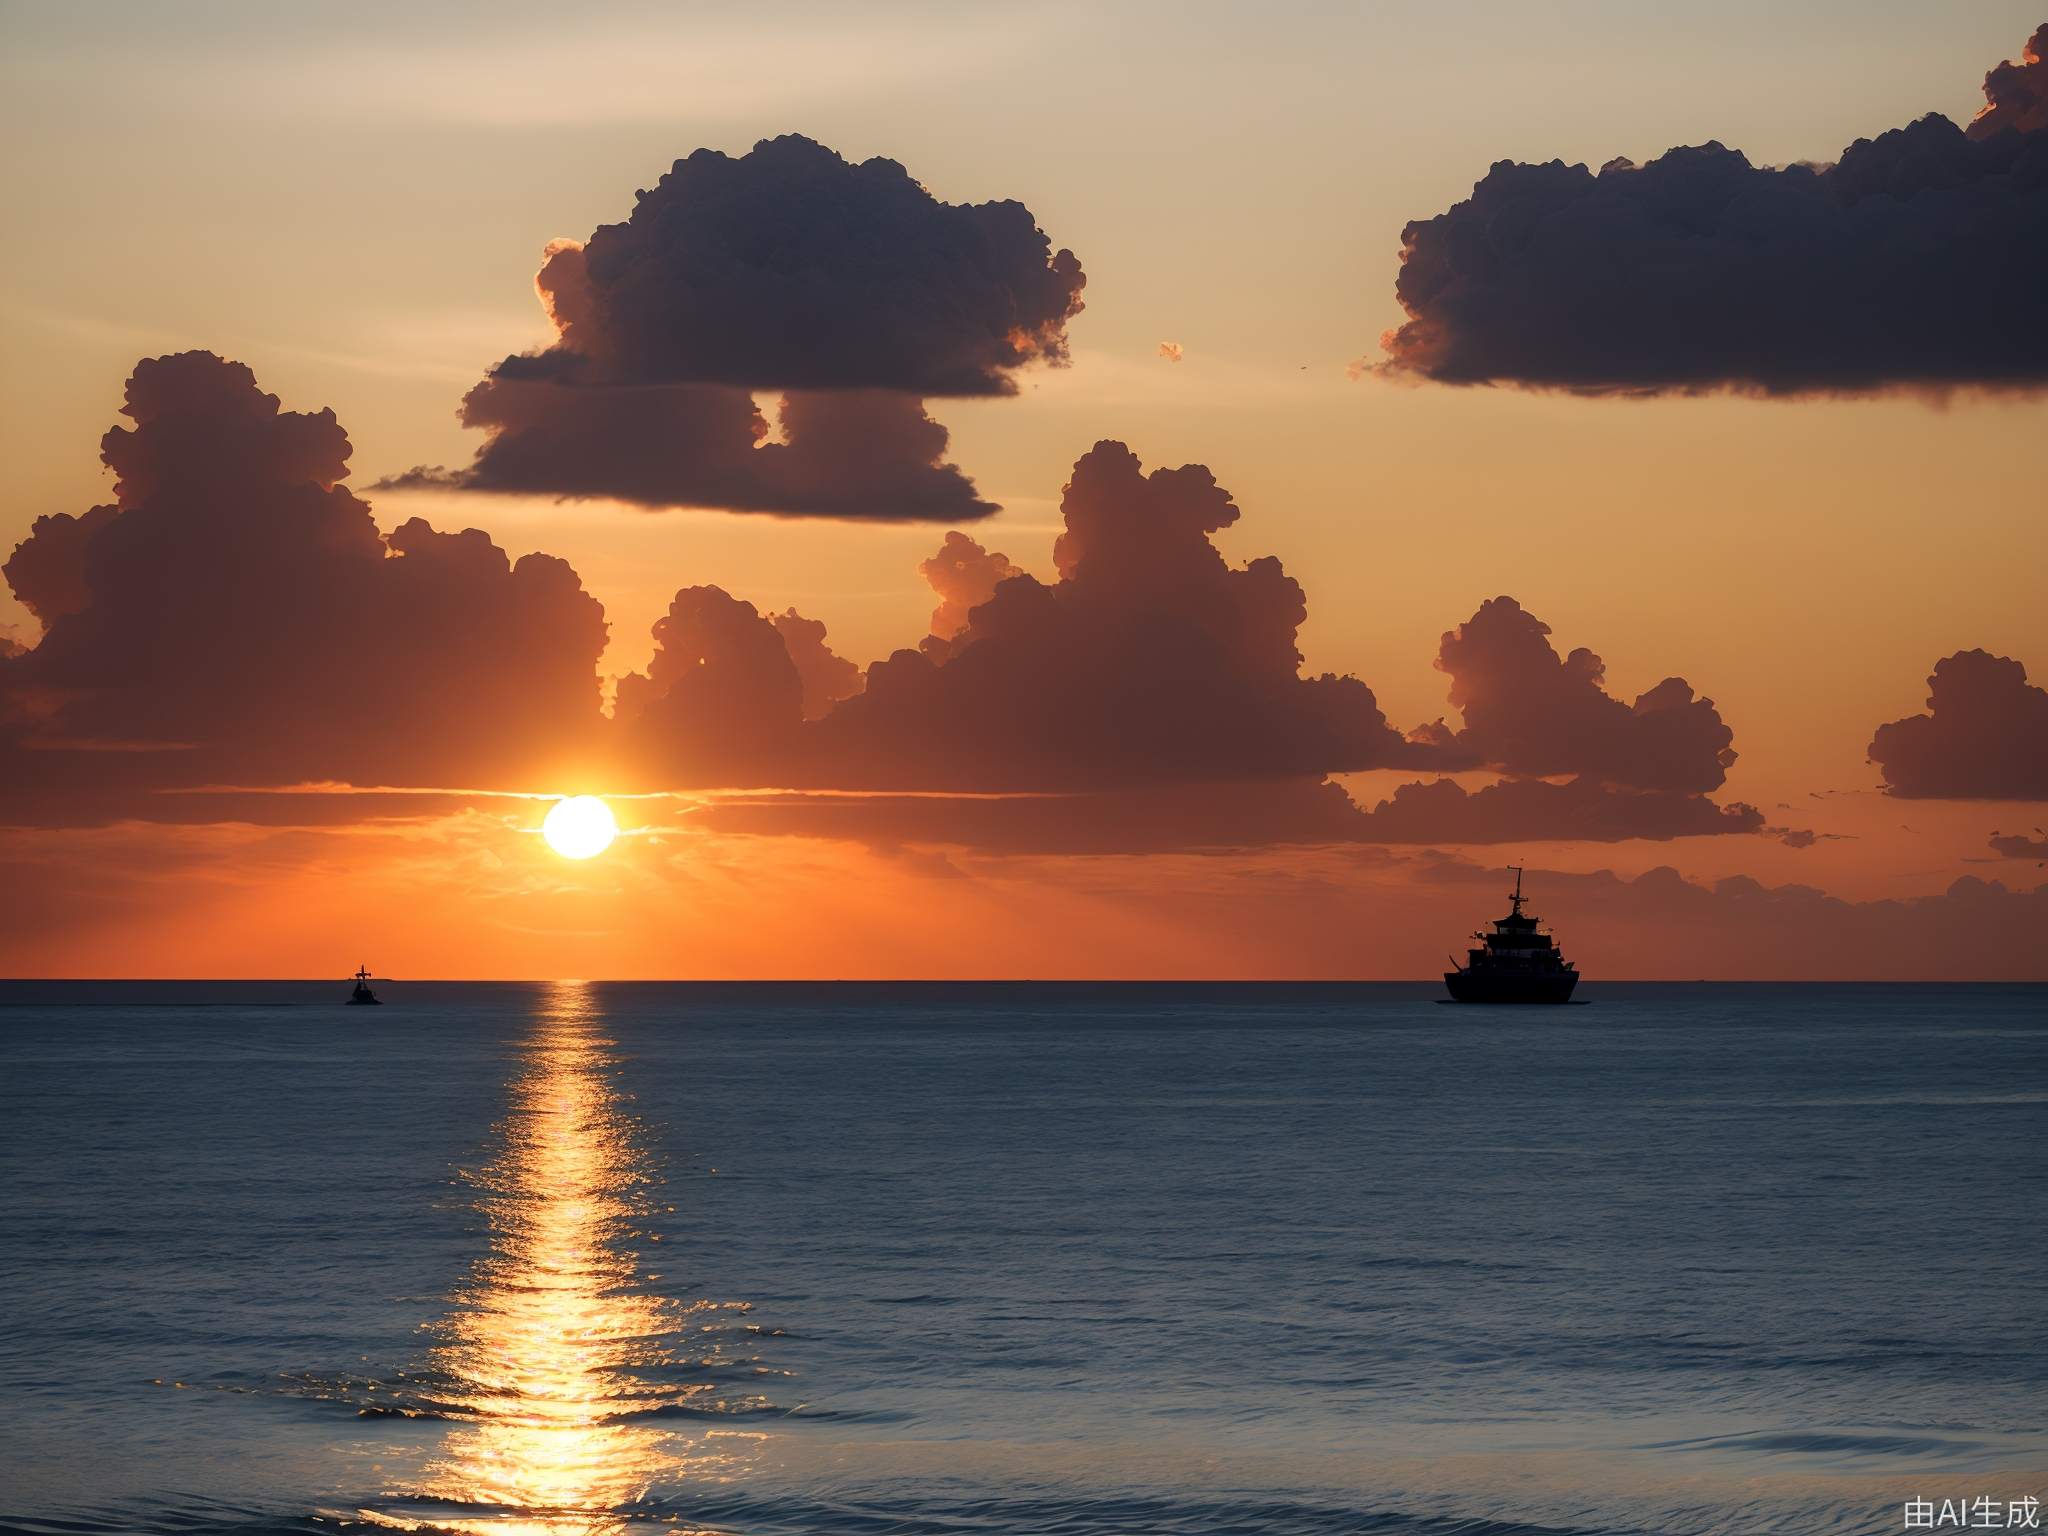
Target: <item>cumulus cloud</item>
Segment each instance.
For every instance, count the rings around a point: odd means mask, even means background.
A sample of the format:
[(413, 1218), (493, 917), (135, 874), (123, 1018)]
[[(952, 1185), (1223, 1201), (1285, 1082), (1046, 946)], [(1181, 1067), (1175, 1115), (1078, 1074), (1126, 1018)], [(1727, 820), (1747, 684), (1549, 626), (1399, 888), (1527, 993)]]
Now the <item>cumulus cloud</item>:
[(858, 665), (832, 651), (827, 641), (827, 626), (821, 621), (805, 618), (791, 608), (770, 617), (798, 674), (802, 690), (802, 710), (805, 719), (818, 718), (829, 712), (835, 703), (860, 691), (865, 681)]
[[(1755, 829), (1755, 811), (1705, 800), (1733, 753), (1714, 707), (1672, 679), (1629, 706), (1607, 696), (1590, 652), (1558, 658), (1541, 623), (1501, 598), (1445, 637), (1441, 655), (1465, 723), (1402, 736), (1357, 677), (1303, 674), (1304, 591), (1271, 556), (1233, 565), (1213, 542), (1241, 510), (1202, 465), (1147, 470), (1123, 444), (1100, 442), (1074, 464), (1048, 581), (954, 530), (921, 569), (938, 599), (929, 636), (862, 671), (832, 650), (823, 624), (791, 610), (770, 615), (714, 586), (683, 587), (656, 628), (651, 665), (620, 680), (614, 721), (600, 717), (595, 666), (607, 636), (602, 611), (563, 562), (534, 554), (513, 563), (479, 530), (445, 534), (416, 518), (384, 536), (344, 481), (350, 444), (331, 413), (288, 413), (239, 365), (196, 352), (139, 364), (104, 457), (117, 474), (115, 501), (82, 516), (41, 519), (5, 569), (46, 630), (37, 647), (0, 660), (0, 785), (69, 794), (70, 814), (132, 813), (135, 793), (226, 785), (400, 786), (413, 795), (531, 789), (600, 770), (647, 788), (810, 791), (717, 810), (758, 829), (867, 826), (879, 842), (966, 838), (980, 846), (1103, 849), (1675, 837)], [(1510, 776), (1491, 787), (1409, 784), (1367, 811), (1331, 777), (1369, 769), (1478, 767)], [(251, 818), (350, 819), (379, 809), (338, 800), (310, 811), (257, 807)], [(150, 814), (194, 818), (221, 809), (209, 791)]]
[(1966, 132), (1937, 114), (1851, 145), (1833, 166), (1759, 167), (1718, 143), (1675, 149), (1641, 167), (1619, 158), (1593, 173), (1583, 165), (1495, 163), (1464, 203), (1405, 227), (1396, 295), (1411, 318), (1382, 339), (1392, 369), (1451, 384), (1498, 383), (1596, 393), (1734, 390), (1772, 395), (2048, 385), (2048, 287), (2038, 276), (2048, 257), (2048, 136), (2043, 130), (2041, 32), (2021, 62), (1994, 69), (1985, 84), (1990, 104)]
[(1470, 620), (1442, 636), (1436, 666), (1451, 677), (1450, 703), (1462, 712), (1464, 725), (1454, 733), (1440, 722), (1415, 734), (1450, 755), (1519, 775), (1548, 776), (1579, 773), (1610, 784), (1639, 790), (1700, 794), (1719, 788), (1736, 757), (1732, 733), (1709, 698), (1696, 697), (1686, 680), (1672, 676), (1627, 704), (1605, 692), (1605, 662), (1582, 646), (1561, 658), (1550, 642), (1550, 627), (1503, 595), (1484, 602)]
[[(877, 158), (855, 165), (801, 136), (782, 136), (736, 158), (705, 149), (675, 163), (622, 223), (601, 226), (587, 242), (551, 242), (535, 283), (558, 336), (546, 350), (505, 358), (463, 401), (462, 420), (488, 435), (473, 464), (457, 470), (416, 468), (389, 484), (627, 499), (651, 507), (685, 505), (832, 517), (963, 520), (995, 510), (944, 457), (947, 432), (922, 409), (924, 397), (1014, 394), (1019, 368), (1067, 362), (1066, 322), (1080, 311), (1084, 276), (1072, 252), (1054, 249), (1022, 203), (943, 204), (895, 162)], [(783, 392), (774, 438), (752, 394)]]
[[(1389, 727), (1369, 688), (1354, 677), (1303, 677), (1295, 633), (1307, 613), (1303, 591), (1270, 556), (1232, 567), (1209, 537), (1238, 519), (1238, 507), (1201, 465), (1147, 472), (1124, 445), (1104, 441), (1078, 461), (1062, 498), (1066, 529), (1054, 548), (1058, 580), (1045, 584), (967, 540), (951, 537), (925, 569), (942, 601), (934, 625), (954, 630), (942, 646), (901, 650), (868, 668), (864, 689), (805, 727), (786, 649), (752, 607), (711, 588), (679, 593), (648, 675), (621, 683), (619, 718), (645, 740), (679, 710), (692, 720), (688, 736), (719, 739), (717, 753), (691, 748), (684, 767), (722, 783), (894, 790), (1067, 791), (1259, 778), (1289, 778), (1433, 759)], [(779, 725), (717, 723), (744, 701)]]
[(1732, 731), (1708, 698), (1696, 697), (1686, 681), (1672, 676), (1628, 704), (1606, 692), (1603, 659), (1583, 646), (1561, 657), (1550, 642), (1550, 627), (1506, 595), (1484, 601), (1469, 620), (1442, 635), (1435, 665), (1452, 679), (1448, 700), (1463, 716), (1456, 731), (1439, 721), (1410, 733), (1417, 747), (1434, 750), (1446, 767), (1484, 767), (1509, 776), (1471, 793), (1450, 780), (1404, 785), (1371, 812), (1372, 835), (1387, 841), (1483, 843), (1566, 839), (1608, 841), (1764, 831), (1762, 813), (1747, 804), (1716, 805), (1706, 794), (1720, 787), (1735, 756)]
[(39, 644), (0, 663), (0, 781), (20, 793), (340, 779), (358, 783), (473, 784), (587, 749), (600, 723), (595, 661), (607, 638), (602, 610), (563, 561), (533, 553), (513, 562), (480, 531), (439, 532), (418, 518), (381, 537), (368, 507), (343, 486), (351, 445), (332, 412), (286, 412), (245, 367), (200, 351), (141, 361), (128, 382), (123, 412), (133, 424), (107, 432), (101, 454), (116, 476), (115, 502), (78, 517), (41, 518), (4, 568), (11, 586), (46, 626)]
[(636, 760), (663, 785), (766, 785), (782, 783), (799, 771), (805, 709), (803, 682), (783, 634), (749, 602), (734, 597), (714, 585), (678, 590), (666, 615), (653, 626), (656, 649), (647, 671), (619, 679), (615, 715)]
[(1067, 321), (1080, 310), (1085, 276), (1071, 251), (1055, 251), (1028, 208), (1014, 200), (957, 206), (935, 200), (899, 163), (878, 157), (854, 166), (810, 139), (786, 134), (735, 158), (705, 148), (674, 164), (623, 223), (601, 226), (587, 243), (555, 242), (537, 280), (562, 336), (543, 364), (569, 354), (598, 362), (613, 379), (652, 383), (720, 383), (746, 388), (891, 389), (923, 396), (1013, 394), (1013, 371), (1033, 361), (1065, 362)]
[(1000, 552), (990, 552), (967, 535), (954, 531), (947, 534), (939, 550), (917, 568), (940, 599), (931, 619), (930, 637), (949, 642), (968, 627), (972, 610), (991, 600), (999, 583), (1027, 573)]
[(29, 534), (0, 569), (18, 600), (33, 613), (46, 631), (58, 618), (85, 607), (89, 596), (86, 584), (85, 555), (95, 533), (119, 512), (117, 505), (94, 506), (81, 515), (59, 513), (36, 518)]
[(2048, 800), (2048, 691), (2028, 683), (2023, 663), (1973, 648), (1938, 661), (1929, 679), (1928, 712), (1878, 726), (1868, 750), (1869, 759), (1880, 767), (1889, 793), (1904, 798)]
[[(1123, 444), (1101, 442), (1079, 460), (1064, 491), (1053, 581), (1041, 581), (956, 531), (920, 568), (940, 599), (926, 642), (870, 666), (862, 689), (821, 712), (796, 679), (813, 635), (778, 648), (773, 623), (718, 588), (686, 589), (659, 630), (655, 665), (620, 685), (619, 714), (645, 770), (676, 784), (813, 791), (717, 803), (708, 823), (736, 830), (858, 836), (882, 846), (921, 841), (1044, 851), (1128, 851), (1283, 842), (1382, 843), (1654, 839), (1757, 831), (1763, 820), (1755, 808), (1706, 800), (1733, 758), (1729, 728), (1681, 680), (1668, 680), (1630, 706), (1605, 694), (1597, 656), (1557, 657), (1545, 626), (1502, 597), (1444, 638), (1442, 658), (1466, 724), (1400, 736), (1357, 678), (1303, 675), (1296, 634), (1307, 613), (1305, 593), (1270, 556), (1233, 567), (1212, 541), (1241, 511), (1203, 466), (1146, 470)], [(1405, 785), (1368, 812), (1329, 776), (1381, 767), (1488, 767), (1512, 777), (1472, 791), (1451, 780)]]
[(1303, 677), (1295, 636), (1307, 613), (1304, 593), (1272, 556), (1230, 566), (1209, 537), (1238, 520), (1239, 508), (1202, 465), (1146, 471), (1126, 446), (1102, 441), (1077, 461), (1061, 500), (1065, 529), (1055, 544), (1056, 582), (1019, 575), (998, 582), (988, 601), (972, 608), (945, 661), (903, 650), (869, 668), (867, 688), (819, 724), (826, 753), (860, 782), (905, 787), (990, 790), (1103, 788), (1144, 783), (1286, 777), (1397, 764), (1419, 756), (1387, 723), (1368, 686), (1353, 677)]
[(2025, 134), (2048, 130), (2048, 23), (2044, 23), (2030, 38), (2018, 60), (2001, 62), (1988, 73), (1984, 82), (1985, 105), (1976, 115), (1966, 130), (1972, 139), (1989, 139), (2009, 129)]

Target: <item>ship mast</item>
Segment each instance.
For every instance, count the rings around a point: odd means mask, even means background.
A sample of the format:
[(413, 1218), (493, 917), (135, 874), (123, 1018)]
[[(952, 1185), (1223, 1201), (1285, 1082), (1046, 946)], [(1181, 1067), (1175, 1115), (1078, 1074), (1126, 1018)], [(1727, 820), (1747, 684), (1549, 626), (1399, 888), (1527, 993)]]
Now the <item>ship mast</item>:
[(1523, 899), (1522, 886), (1523, 868), (1518, 866), (1510, 866), (1516, 874), (1517, 879), (1515, 888), (1511, 896), (1513, 915), (1520, 916)]

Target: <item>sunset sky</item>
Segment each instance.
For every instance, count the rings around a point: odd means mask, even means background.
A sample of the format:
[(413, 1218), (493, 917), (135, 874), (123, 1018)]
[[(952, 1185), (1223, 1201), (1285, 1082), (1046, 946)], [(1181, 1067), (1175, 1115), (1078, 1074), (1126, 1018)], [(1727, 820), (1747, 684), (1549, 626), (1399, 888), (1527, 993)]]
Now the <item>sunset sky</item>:
[[(1527, 864), (1538, 909), (1589, 976), (2048, 977), (2048, 480), (2048, 65), (2025, 53), (2043, 14), (1992, 0), (1968, 7), (1810, 5), (782, 7), (754, 18), (704, 6), (0, 7), (6, 459), (0, 661), (0, 973), (19, 976), (504, 976), (1425, 976), (1504, 905), (1504, 865)], [(625, 835), (595, 859), (564, 860), (537, 833), (556, 796), (606, 795)], [(1999, 112), (1964, 135), (2000, 62)]]

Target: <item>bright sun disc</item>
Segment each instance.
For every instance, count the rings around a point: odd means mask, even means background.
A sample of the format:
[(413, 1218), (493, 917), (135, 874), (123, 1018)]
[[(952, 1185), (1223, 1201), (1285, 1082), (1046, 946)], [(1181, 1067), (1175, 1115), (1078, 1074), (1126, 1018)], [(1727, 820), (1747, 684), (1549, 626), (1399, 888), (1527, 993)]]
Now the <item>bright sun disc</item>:
[(618, 829), (613, 813), (604, 801), (594, 796), (579, 795), (561, 799), (548, 812), (541, 830), (546, 843), (557, 853), (570, 859), (587, 859), (604, 851), (616, 837)]

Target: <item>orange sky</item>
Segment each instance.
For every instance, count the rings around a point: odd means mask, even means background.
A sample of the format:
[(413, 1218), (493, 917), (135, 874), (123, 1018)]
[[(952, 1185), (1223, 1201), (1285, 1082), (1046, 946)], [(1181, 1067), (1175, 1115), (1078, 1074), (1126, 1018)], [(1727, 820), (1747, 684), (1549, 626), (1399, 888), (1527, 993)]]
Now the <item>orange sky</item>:
[[(0, 416), (10, 474), (0, 553), (43, 517), (111, 499), (98, 448), (136, 359), (196, 347), (240, 360), (292, 411), (332, 407), (353, 444), (350, 481), (386, 533), (413, 517), (567, 560), (608, 618), (607, 678), (649, 667), (653, 625), (679, 587), (703, 584), (825, 621), (833, 649), (863, 666), (922, 637), (935, 599), (917, 571), (947, 526), (640, 508), (616, 502), (363, 488), (416, 464), (464, 464), (478, 445), (454, 411), (495, 360), (551, 339), (531, 282), (544, 243), (616, 220), (677, 156), (800, 130), (855, 160), (886, 154), (946, 201), (1018, 198), (1088, 272), (1069, 368), (1024, 367), (1016, 397), (934, 399), (956, 462), (1003, 511), (966, 531), (1050, 582), (1063, 481), (1098, 438), (1122, 440), (1150, 467), (1207, 464), (1244, 514), (1213, 541), (1233, 564), (1274, 554), (1306, 592), (1303, 674), (1355, 673), (1398, 731), (1450, 714), (1437, 640), (1500, 593), (1548, 623), (1558, 653), (1590, 646), (1623, 702), (1674, 674), (1714, 701), (1740, 756), (1714, 797), (1821, 836), (1804, 848), (1762, 835), (1456, 846), (1315, 846), (1081, 857), (704, 830), (684, 802), (618, 804), (629, 836), (588, 865), (558, 860), (533, 835), (544, 800), (426, 811), (409, 821), (260, 827), (245, 821), (0, 828), (5, 975), (293, 975), (353, 968), (415, 976), (1420, 975), (1499, 904), (1494, 868), (1520, 861), (1560, 877), (1538, 903), (1591, 974), (1841, 974), (1851, 936), (1906, 921), (1888, 909), (1754, 911), (1725, 898), (1726, 963), (1670, 958), (1686, 900), (1657, 884), (1631, 900), (1562, 877), (1671, 868), (1703, 886), (1739, 875), (1864, 903), (1936, 897), (1967, 876), (2033, 891), (2040, 864), (1992, 856), (1986, 839), (2048, 822), (2040, 801), (1892, 798), (1865, 754), (1874, 727), (1921, 710), (1936, 659), (1977, 646), (2048, 678), (2038, 394), (1620, 400), (1348, 377), (1403, 314), (1392, 293), (1402, 224), (1449, 208), (1496, 159), (1601, 162), (1719, 138), (1764, 165), (1819, 158), (1932, 110), (1967, 122), (1986, 67), (2015, 53), (2041, 16), (1998, 2), (1954, 14), (1915, 7), (1731, 7), (1681, 19), (1616, 4), (1565, 5), (1510, 43), (1497, 11), (1455, 6), (1253, 14), (1227, 7), (1034, 8), (1021, 17), (893, 7), (852, 34), (829, 7), (798, 28), (626, 5), (571, 24), (538, 6), (465, 27), (454, 14), (134, 10), (118, 28), (63, 10), (1, 11), (0, 118), (18, 154), (0, 175), (21, 238), (6, 245)], [(2004, 974), (2045, 974), (2036, 897), (1986, 919), (2019, 946)], [(1897, 974), (1985, 975), (1986, 959), (1959, 939)], [(1385, 768), (1344, 779), (1365, 807), (1418, 774)], [(0, 592), (0, 622), (32, 644), (36, 619)], [(537, 795), (615, 785), (530, 782)]]

